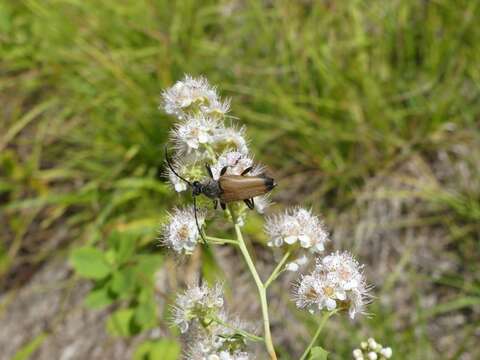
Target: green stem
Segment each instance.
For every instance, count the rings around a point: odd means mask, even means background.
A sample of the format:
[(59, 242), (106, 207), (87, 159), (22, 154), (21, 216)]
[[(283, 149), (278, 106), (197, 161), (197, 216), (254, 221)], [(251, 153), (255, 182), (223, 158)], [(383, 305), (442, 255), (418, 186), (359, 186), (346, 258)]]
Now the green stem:
[(231, 244), (238, 245), (238, 241), (229, 239), (217, 238), (218, 237), (205, 236), (205, 239), (213, 244), (218, 245), (227, 244)]
[(263, 287), (268, 288), (271, 283), (280, 275), (282, 268), (288, 259), (291, 254), (291, 252), (289, 251), (287, 251), (268, 279), (265, 283)]
[(264, 330), (264, 341), (268, 352), (270, 356), (271, 360), (276, 360), (277, 358), (273, 344), (271, 335), (269, 318), (268, 309), (268, 305), (266, 295), (266, 289), (263, 284), (252, 260), (242, 235), (240, 227), (233, 218), (235, 225), (235, 229), (238, 241), (238, 245), (241, 252), (252, 275), (256, 285), (257, 286), (260, 299), (263, 318)]
[(253, 341), (263, 341), (265, 340), (261, 337), (255, 335), (244, 330), (236, 328), (229, 324), (221, 320), (220, 318), (216, 317), (212, 320), (226, 327), (235, 331), (245, 337), (248, 338)]
[(323, 328), (327, 321), (331, 316), (337, 312), (337, 310), (335, 310), (330, 312), (326, 312), (323, 316), (313, 337), (311, 341), (303, 354), (300, 359), (301, 360), (305, 360), (316, 342)]

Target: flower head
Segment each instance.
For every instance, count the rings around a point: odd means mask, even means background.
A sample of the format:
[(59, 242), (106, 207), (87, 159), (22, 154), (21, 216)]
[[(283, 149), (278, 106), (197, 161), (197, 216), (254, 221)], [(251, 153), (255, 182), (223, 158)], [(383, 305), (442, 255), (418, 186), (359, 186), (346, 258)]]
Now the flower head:
[(302, 208), (292, 208), (287, 210), (283, 214), (270, 217), (266, 220), (265, 230), (271, 239), (268, 245), (280, 247), (285, 244), (290, 245), (297, 243), (303, 248), (307, 248), (314, 252), (320, 252), (324, 250), (324, 245), (328, 240), (328, 233), (325, 229), (322, 221), (309, 210)]
[[(195, 219), (195, 214), (193, 206), (186, 208), (177, 208), (170, 214), (168, 223), (162, 227), (162, 243), (175, 251), (179, 253), (191, 253), (194, 249), (200, 236), (198, 228)], [(205, 220), (205, 213), (202, 211), (197, 211), (198, 225), (201, 227)]]
[[(253, 166), (254, 164), (253, 160), (245, 154), (241, 152), (237, 151), (227, 151), (220, 155), (216, 163), (211, 167), (213, 176), (215, 180), (219, 179), (221, 171), (226, 166), (226, 175), (240, 175), (248, 168)], [(260, 174), (262, 171), (262, 167), (258, 166), (254, 166), (250, 172), (246, 175), (254, 176)]]
[(360, 348), (353, 350), (353, 358), (356, 360), (385, 360), (391, 358), (393, 353), (390, 347), (384, 347), (380, 344), (376, 342), (373, 338), (370, 338), (366, 341), (361, 343)]
[(190, 287), (182, 294), (177, 296), (176, 302), (173, 311), (173, 323), (178, 326), (181, 332), (184, 333), (188, 331), (191, 324), (196, 321), (202, 321), (213, 317), (217, 315), (223, 307), (224, 303), (222, 287), (220, 284), (216, 284), (214, 288), (210, 288), (205, 284), (201, 286)]
[(233, 148), (247, 156), (249, 151), (247, 142), (245, 138), (245, 128), (238, 129), (234, 127), (224, 127), (217, 130), (214, 135), (213, 140), (217, 148), (222, 148), (219, 150), (223, 150)]
[(196, 327), (196, 333), (192, 338), (190, 342), (192, 344), (189, 348), (187, 354), (186, 359), (191, 360), (248, 360), (254, 359), (245, 351), (246, 345), (246, 341), (235, 329), (246, 330), (246, 325), (242, 322), (236, 319), (229, 319), (225, 313), (220, 313), (219, 318), (224, 323), (229, 323), (229, 328), (217, 322), (213, 322), (206, 327)]
[(213, 143), (215, 134), (222, 129), (223, 125), (211, 118), (200, 115), (193, 117), (189, 117), (177, 124), (175, 128), (172, 132), (172, 140), (175, 144), (176, 150), (181, 157), (193, 153), (201, 152), (201, 146), (204, 145)]
[(326, 309), (330, 311), (335, 309), (348, 310), (350, 317), (353, 319), (357, 313), (363, 312), (369, 289), (367, 285), (362, 271), (363, 267), (347, 252), (337, 252), (317, 261), (315, 268), (310, 274), (302, 276), (295, 290), (294, 295), (297, 307), (302, 308), (306, 308), (312, 312)]
[(230, 105), (229, 101), (222, 102), (218, 96), (216, 88), (209, 85), (208, 81), (203, 77), (196, 78), (186, 75), (181, 81), (177, 81), (172, 87), (164, 91), (162, 95), (163, 99), (163, 106), (166, 113), (174, 115), (180, 119), (184, 119), (188, 115), (200, 113), (214, 117), (222, 116), (228, 112)]

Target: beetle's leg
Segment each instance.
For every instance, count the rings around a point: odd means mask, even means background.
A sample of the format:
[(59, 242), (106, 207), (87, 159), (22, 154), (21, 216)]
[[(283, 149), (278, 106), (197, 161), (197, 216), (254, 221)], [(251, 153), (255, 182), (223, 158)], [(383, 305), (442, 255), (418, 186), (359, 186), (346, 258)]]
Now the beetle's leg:
[(243, 176), (250, 172), (253, 168), (253, 166), (251, 166), (247, 168), (241, 173), (241, 176)]
[(211, 168), (209, 164), (205, 164), (205, 166), (210, 177), (211, 178), (213, 179), (213, 176)]
[(215, 211), (218, 207), (218, 200), (214, 200), (213, 202), (214, 206), (214, 209)]
[(226, 210), (226, 204), (224, 202), (220, 202), (220, 207), (221, 205), (222, 210)]
[(220, 176), (223, 176), (226, 172), (228, 168), (228, 164), (227, 166), (225, 166), (221, 169), (220, 174)]
[(249, 207), (248, 208), (252, 210), (253, 208), (254, 210), (254, 206), (253, 199), (246, 199), (244, 200), (245, 204)]

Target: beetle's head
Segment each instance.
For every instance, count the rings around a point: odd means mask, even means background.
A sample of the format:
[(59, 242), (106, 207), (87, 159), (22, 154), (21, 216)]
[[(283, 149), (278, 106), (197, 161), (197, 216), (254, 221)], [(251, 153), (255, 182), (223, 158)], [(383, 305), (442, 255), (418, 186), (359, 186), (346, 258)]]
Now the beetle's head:
[(192, 190), (193, 196), (196, 196), (201, 194), (202, 192), (202, 184), (198, 181), (193, 181), (192, 184)]

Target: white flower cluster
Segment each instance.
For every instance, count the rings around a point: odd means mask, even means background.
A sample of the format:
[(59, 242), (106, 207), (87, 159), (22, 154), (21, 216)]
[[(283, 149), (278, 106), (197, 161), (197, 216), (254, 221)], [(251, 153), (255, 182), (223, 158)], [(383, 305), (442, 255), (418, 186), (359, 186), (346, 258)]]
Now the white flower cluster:
[(283, 214), (273, 216), (266, 219), (265, 230), (271, 239), (268, 245), (279, 247), (285, 244), (292, 245), (297, 243), (303, 248), (310, 249), (314, 252), (320, 252), (324, 251), (324, 245), (328, 240), (329, 234), (325, 229), (322, 221), (309, 210), (297, 207), (286, 210)]
[(221, 313), (219, 316), (223, 322), (230, 323), (230, 329), (218, 323), (213, 323), (206, 328), (198, 329), (191, 343), (186, 359), (191, 360), (250, 360), (254, 358), (244, 351), (245, 344), (245, 340), (237, 335), (236, 331), (231, 328), (243, 329), (247, 326), (238, 320), (230, 320), (225, 313)]
[(177, 296), (176, 302), (173, 311), (173, 322), (180, 330), (183, 333), (187, 332), (192, 322), (193, 322), (216, 315), (222, 308), (224, 304), (223, 294), (221, 285), (217, 284), (214, 288), (210, 288), (204, 284), (205, 285), (188, 288), (183, 294)]
[[(185, 359), (192, 360), (210, 360), (214, 359), (225, 360), (245, 360), (252, 359), (244, 350), (246, 343), (244, 338), (237, 330), (244, 330), (246, 325), (236, 319), (230, 319), (224, 310), (224, 302), (221, 284), (216, 284), (212, 289), (206, 285), (191, 287), (182, 294), (177, 296), (176, 302), (173, 308), (173, 323), (178, 326), (182, 334), (188, 334), (190, 345), (185, 355)], [(229, 324), (228, 327), (223, 324)]]
[(180, 120), (192, 114), (200, 112), (214, 117), (218, 116), (222, 116), (228, 112), (230, 107), (229, 101), (220, 101), (216, 88), (210, 86), (207, 80), (203, 77), (195, 78), (186, 75), (183, 80), (177, 82), (170, 88), (164, 91), (162, 95), (164, 101), (163, 106), (167, 114), (171, 114), (177, 116)]
[[(179, 253), (188, 254), (193, 251), (200, 237), (199, 231), (195, 219), (194, 207), (188, 207), (186, 208), (176, 208), (169, 216), (169, 221), (161, 228), (161, 243)], [(205, 220), (205, 215), (204, 211), (197, 211), (198, 225), (201, 227)]]
[(383, 360), (390, 359), (393, 353), (391, 347), (384, 347), (380, 344), (376, 342), (373, 338), (369, 338), (368, 340), (361, 343), (359, 348), (355, 349), (353, 352), (353, 356), (355, 360)]
[[(171, 139), (175, 146), (176, 152), (176, 157), (188, 162), (187, 166), (198, 161), (211, 160), (212, 152), (223, 151), (229, 147), (248, 155), (248, 147), (244, 135), (244, 130), (226, 126), (224, 122), (224, 118), (229, 109), (230, 102), (221, 100), (215, 88), (209, 85), (208, 81), (203, 77), (195, 78), (186, 75), (183, 80), (179, 81), (163, 92), (163, 107), (166, 113), (176, 116), (178, 120), (171, 134)], [(176, 191), (184, 191), (177, 187)]]
[[(268, 245), (274, 247), (290, 246), (306, 249), (313, 253), (318, 253), (324, 251), (326, 242), (329, 241), (329, 235), (323, 223), (318, 216), (314, 215), (311, 210), (298, 207), (286, 209), (284, 213), (271, 216), (266, 221), (265, 226), (265, 230), (270, 239)], [(286, 269), (290, 271), (297, 271), (300, 267), (308, 262), (307, 256), (303, 255), (296, 260), (287, 264)]]
[[(211, 166), (214, 179), (218, 180), (220, 173), (224, 166), (228, 166), (226, 174), (239, 175), (247, 168), (253, 166), (252, 171), (247, 174), (253, 176), (261, 174), (263, 168), (259, 166), (254, 166), (245, 137), (245, 129), (227, 125), (224, 120), (230, 106), (230, 102), (221, 100), (215, 87), (211, 86), (204, 77), (194, 78), (187, 75), (181, 80), (163, 92), (163, 107), (166, 113), (176, 116), (178, 120), (171, 133), (171, 141), (174, 145), (175, 150), (173, 167), (178, 174), (188, 180), (199, 179), (208, 176), (205, 172), (205, 163)], [(168, 167), (167, 174), (169, 179), (176, 192), (188, 191), (188, 185), (178, 177)], [(254, 199), (255, 209), (262, 214), (270, 204), (268, 197), (260, 196)]]
[(362, 313), (368, 297), (368, 293), (369, 289), (367, 285), (362, 271), (363, 267), (347, 252), (337, 252), (317, 261), (315, 268), (310, 274), (302, 276), (295, 289), (294, 296), (297, 307), (307, 309), (312, 313), (318, 310), (326, 310), (331, 311), (337, 309), (344, 310), (348, 310), (350, 317), (353, 319), (357, 313)]

